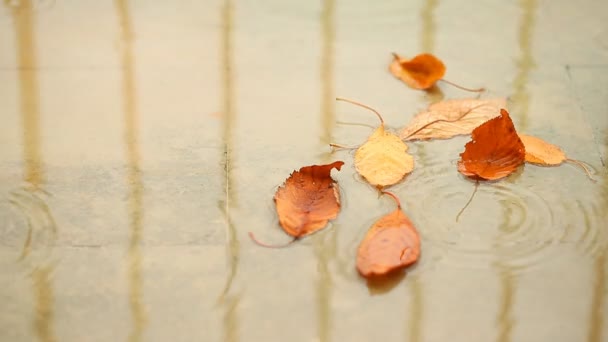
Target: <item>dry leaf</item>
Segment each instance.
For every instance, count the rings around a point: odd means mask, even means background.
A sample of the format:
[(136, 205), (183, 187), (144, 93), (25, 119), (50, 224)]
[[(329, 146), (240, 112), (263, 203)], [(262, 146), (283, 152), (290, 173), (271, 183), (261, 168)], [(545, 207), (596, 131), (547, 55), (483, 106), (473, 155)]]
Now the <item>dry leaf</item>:
[(536, 137), (524, 134), (518, 134), (525, 147), (525, 161), (528, 162), (543, 165), (559, 165), (567, 159), (565, 154), (558, 146), (548, 143), (541, 139)]
[(409, 265), (417, 261), (420, 254), (420, 239), (417, 231), (410, 220), (403, 212), (398, 198), (393, 193), (383, 192), (394, 198), (398, 206), (396, 210), (376, 221), (367, 233), (360, 245), (358, 249), (356, 266), (360, 274), (365, 277), (371, 277), (384, 275), (392, 271)]
[(325, 227), (328, 221), (336, 217), (340, 209), (340, 200), (339, 189), (336, 182), (332, 179), (330, 173), (333, 168), (339, 170), (345, 162), (338, 161), (325, 165), (315, 165), (303, 167), (298, 171), (294, 171), (281, 187), (276, 192), (274, 199), (280, 224), (289, 235), (296, 237), (302, 237)]
[(523, 144), (516, 132), (507, 110), (501, 109), (501, 116), (489, 120), (473, 130), (472, 135), (472, 140), (465, 145), (465, 151), (459, 155), (462, 157), (458, 164), (458, 171), (467, 176), (478, 179), (493, 180), (499, 179), (504, 177), (515, 171), (524, 162), (525, 154), (525, 149)]
[(429, 89), (440, 79), (444, 76), (446, 69), (442, 61), (433, 55), (427, 53), (418, 55), (409, 60), (394, 53), (393, 56), (394, 58), (389, 67), (389, 71), (397, 78), (403, 81), (410, 87), (416, 89)]
[(377, 128), (363, 145), (356, 150), (354, 162), (356, 170), (371, 184), (375, 186), (382, 187), (392, 185), (400, 181), (404, 176), (412, 171), (414, 166), (414, 157), (406, 152), (408, 148), (400, 138), (390, 132), (386, 132), (383, 125)]
[(402, 180), (404, 176), (412, 171), (414, 166), (414, 158), (406, 152), (408, 148), (406, 144), (397, 136), (385, 130), (383, 118), (377, 111), (370, 107), (365, 105), (348, 99), (338, 98), (337, 100), (345, 101), (365, 108), (375, 113), (381, 121), (381, 125), (372, 134), (364, 144), (359, 147), (355, 153), (354, 163), (357, 171), (363, 177), (371, 184), (380, 188), (394, 184)]
[(544, 166), (555, 166), (560, 165), (564, 162), (570, 162), (582, 168), (589, 178), (593, 181), (596, 181), (592, 178), (590, 169), (586, 166), (584, 162), (577, 160), (568, 158), (564, 152), (557, 146), (549, 143), (539, 138), (524, 134), (518, 134), (525, 147), (525, 161), (531, 163)]
[(482, 100), (466, 98), (468, 99), (456, 99), (443, 101), (430, 105), (427, 110), (416, 115), (412, 120), (400, 133), (400, 138), (407, 141), (421, 139), (446, 139), (458, 135), (463, 135), (470, 134), (474, 128), (500, 114), (500, 109), (506, 107), (506, 98), (498, 98)]

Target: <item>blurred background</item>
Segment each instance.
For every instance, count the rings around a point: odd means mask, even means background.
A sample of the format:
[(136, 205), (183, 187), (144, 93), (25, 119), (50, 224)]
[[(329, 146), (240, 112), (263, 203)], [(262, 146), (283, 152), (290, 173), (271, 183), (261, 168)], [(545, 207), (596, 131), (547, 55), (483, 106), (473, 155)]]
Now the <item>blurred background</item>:
[[(185, 1), (2, 0), (0, 10), (0, 340), (5, 341), (484, 341), (608, 341), (608, 168), (608, 1), (533, 0), (469, 2), (446, 0), (388, 1), (277, 1), (225, 0)], [(426, 51), (437, 55), (447, 65), (446, 79), (470, 87), (487, 87), (481, 98), (505, 96), (517, 131), (543, 138), (594, 168), (593, 182), (576, 166), (542, 167), (526, 165), (503, 181), (482, 184), (458, 223), (454, 219), (471, 194), (474, 184), (457, 173), (456, 163), (469, 136), (440, 141), (407, 143), (416, 163), (412, 174), (392, 188), (422, 236), (422, 257), (416, 265), (383, 281), (367, 282), (355, 272), (356, 249), (370, 225), (395, 208), (394, 202), (365, 183), (353, 169), (353, 151), (331, 151), (327, 143), (362, 144), (379, 121), (372, 113), (333, 99), (337, 96), (358, 100), (381, 111), (389, 129), (398, 130), (429, 104), (446, 99), (476, 96), (444, 84), (429, 93), (408, 88), (387, 72), (392, 51), (410, 57)], [(264, 249), (250, 242), (249, 231), (265, 242), (280, 243), (289, 239), (279, 226), (271, 197), (294, 169), (343, 159), (343, 171), (332, 173), (342, 189), (342, 212), (326, 229), (283, 250)]]

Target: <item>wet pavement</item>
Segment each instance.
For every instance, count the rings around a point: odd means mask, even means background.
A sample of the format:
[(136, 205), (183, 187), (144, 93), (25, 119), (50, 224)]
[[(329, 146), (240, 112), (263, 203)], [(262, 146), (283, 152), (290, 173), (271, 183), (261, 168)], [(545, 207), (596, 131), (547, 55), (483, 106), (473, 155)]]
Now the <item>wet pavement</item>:
[[(145, 1), (4, 0), (0, 5), (0, 341), (489, 341), (608, 341), (608, 3), (604, 1), (493, 1), (481, 3), (440, 0), (375, 2), (192, 1), (177, 2)], [(372, 284), (359, 277), (354, 266), (357, 246), (372, 222), (395, 208), (391, 199), (379, 195), (354, 172), (352, 151), (331, 152), (327, 143), (360, 144), (378, 123), (373, 114), (333, 99), (338, 95), (363, 102), (381, 111), (388, 127), (397, 130), (431, 102), (471, 95), (444, 84), (431, 94), (407, 88), (387, 72), (392, 51), (409, 56), (425, 51), (435, 53), (447, 64), (447, 79), (464, 85), (489, 89), (483, 97), (506, 96), (516, 129), (560, 145), (569, 157), (589, 163), (594, 169), (595, 184), (574, 164), (546, 168), (529, 165), (500, 182), (483, 184), (457, 223), (454, 217), (469, 198), (474, 185), (457, 172), (456, 163), (468, 137), (408, 144), (417, 166), (405, 180), (392, 188), (422, 236), (422, 259), (406, 273)], [(250, 242), (248, 231), (269, 243), (289, 240), (278, 225), (271, 196), (294, 168), (344, 159), (343, 171), (333, 173), (342, 190), (343, 212), (326, 229), (283, 250), (264, 249)]]

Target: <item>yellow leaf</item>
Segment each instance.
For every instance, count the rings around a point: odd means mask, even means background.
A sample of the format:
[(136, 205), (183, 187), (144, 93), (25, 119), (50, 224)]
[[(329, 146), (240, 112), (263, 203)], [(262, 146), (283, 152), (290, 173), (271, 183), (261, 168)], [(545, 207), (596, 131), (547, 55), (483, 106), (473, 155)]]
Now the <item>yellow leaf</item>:
[(463, 135), (470, 134), (476, 127), (489, 120), (500, 115), (500, 109), (506, 108), (506, 98), (485, 99), (483, 100), (466, 98), (468, 99), (456, 99), (443, 101), (430, 105), (427, 110), (416, 115), (412, 120), (400, 133), (400, 138), (407, 141), (421, 139), (446, 139), (458, 135)]
[(382, 187), (392, 185), (400, 181), (404, 176), (412, 171), (414, 166), (414, 160), (412, 156), (406, 152), (408, 148), (406, 144), (397, 136), (389, 132), (386, 132), (383, 125), (377, 128), (363, 145), (356, 150), (354, 163), (356, 170), (371, 184), (375, 186)]
[(555, 166), (560, 165), (564, 162), (569, 162), (582, 168), (590, 180), (595, 181), (591, 175), (591, 170), (584, 162), (577, 160), (568, 158), (566, 154), (557, 146), (549, 143), (539, 138), (533, 136), (522, 134), (518, 134), (525, 147), (525, 161), (531, 163), (544, 166)]
[(523, 134), (519, 134), (520, 138), (524, 144), (525, 148), (525, 161), (536, 164), (547, 165), (559, 165), (567, 159), (565, 153), (557, 146), (549, 143), (539, 138), (532, 136)]

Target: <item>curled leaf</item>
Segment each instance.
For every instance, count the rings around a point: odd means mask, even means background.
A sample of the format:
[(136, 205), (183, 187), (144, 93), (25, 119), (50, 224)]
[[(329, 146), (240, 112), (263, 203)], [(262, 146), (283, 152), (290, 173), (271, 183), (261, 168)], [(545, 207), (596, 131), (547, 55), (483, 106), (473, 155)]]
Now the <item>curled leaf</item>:
[(465, 99), (456, 99), (443, 101), (430, 105), (426, 111), (421, 112), (415, 116), (409, 124), (400, 131), (400, 138), (406, 140), (447, 139), (459, 135), (463, 135), (470, 134), (476, 127), (500, 114), (500, 109), (506, 107), (506, 98), (483, 99), (483, 100), (467, 98)]
[(340, 199), (339, 188), (329, 173), (335, 167), (338, 171), (345, 162), (338, 161), (325, 165), (315, 165), (303, 167), (298, 171), (294, 171), (281, 187), (275, 193), (274, 199), (280, 224), (287, 234), (296, 237), (302, 237), (325, 227), (328, 221), (337, 217), (340, 207)]
[(418, 55), (409, 60), (393, 53), (394, 58), (389, 67), (389, 71), (397, 78), (401, 80), (410, 87), (416, 89), (429, 89), (439, 80), (444, 76), (446, 69), (442, 61), (433, 55), (426, 53)]
[(417, 231), (410, 220), (403, 212), (398, 198), (394, 194), (387, 192), (383, 192), (394, 198), (398, 206), (395, 210), (376, 221), (365, 236), (358, 249), (356, 265), (359, 273), (365, 277), (374, 277), (384, 275), (394, 270), (407, 266), (416, 262), (420, 254), (420, 239)]
[(478, 179), (493, 180), (499, 179), (505, 177), (515, 171), (520, 165), (524, 163), (525, 153), (525, 149), (523, 144), (516, 132), (513, 123), (506, 110), (501, 109), (501, 115), (486, 122), (473, 130), (472, 135), (472, 140), (465, 145), (465, 151), (460, 154), (461, 159), (458, 163), (458, 171), (467, 176)]

